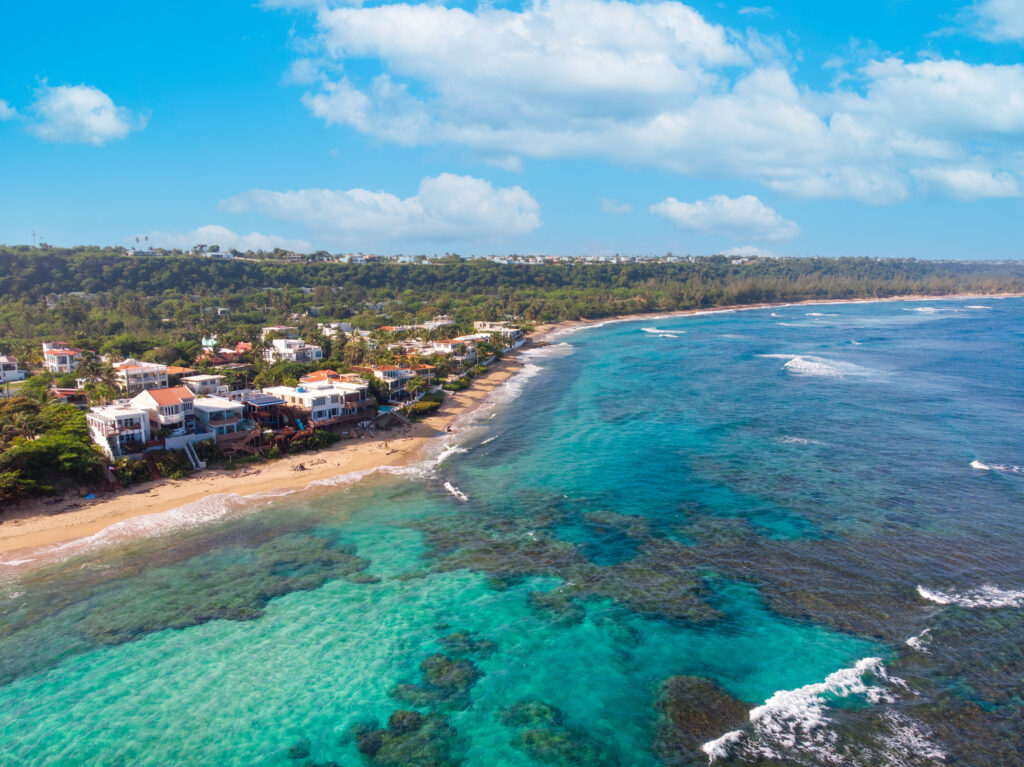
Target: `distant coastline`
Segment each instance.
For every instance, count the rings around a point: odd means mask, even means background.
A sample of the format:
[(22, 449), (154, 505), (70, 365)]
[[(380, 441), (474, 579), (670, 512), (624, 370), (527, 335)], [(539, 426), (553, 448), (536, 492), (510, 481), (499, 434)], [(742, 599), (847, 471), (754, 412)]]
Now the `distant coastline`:
[[(206, 471), (189, 479), (146, 483), (84, 505), (79, 498), (43, 499), (24, 504), (0, 524), (0, 576), (18, 567), (49, 563), (48, 549), (91, 537), (110, 527), (140, 517), (160, 514), (216, 496), (236, 496), (243, 499), (264, 494), (307, 491), (351, 474), (354, 481), (376, 471), (401, 469), (430, 459), (432, 451), (438, 454), (446, 441), (485, 404), (498, 387), (515, 376), (522, 366), (515, 354), (495, 364), (466, 391), (449, 394), (441, 411), (401, 433), (384, 433), (354, 441), (344, 441), (321, 451), (288, 457), (241, 471)], [(1022, 292), (935, 295), (914, 294), (882, 298), (826, 299), (714, 306), (664, 312), (629, 314), (546, 323), (536, 326), (530, 336), (530, 345), (545, 344), (565, 333), (594, 325), (794, 306), (920, 301), (1023, 298)], [(305, 470), (294, 470), (300, 463)]]

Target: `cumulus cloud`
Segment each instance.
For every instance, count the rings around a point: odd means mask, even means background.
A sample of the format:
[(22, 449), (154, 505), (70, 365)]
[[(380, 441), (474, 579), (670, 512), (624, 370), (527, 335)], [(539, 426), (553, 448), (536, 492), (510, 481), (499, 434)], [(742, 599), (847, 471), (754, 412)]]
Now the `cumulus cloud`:
[(974, 5), (972, 9), (976, 21), (975, 28), (979, 35), (985, 39), (998, 42), (1024, 40), (1024, 4), (1017, 0), (982, 0)]
[(601, 210), (605, 212), (618, 215), (630, 213), (633, 211), (633, 205), (626, 203), (621, 203), (616, 200), (607, 198), (602, 198), (600, 201)]
[(4, 121), (11, 120), (18, 116), (17, 111), (12, 107), (9, 104), (6, 100), (0, 99), (0, 121)]
[(401, 240), (441, 238), (462, 239), (526, 234), (540, 227), (540, 206), (527, 191), (518, 186), (499, 188), (482, 179), (445, 173), (422, 179), (417, 194), (403, 199), (385, 191), (309, 189), (281, 192), (255, 189), (224, 201), (221, 205), (230, 212), (256, 212), (283, 220), (302, 223), (314, 231), (333, 237), (371, 238), (375, 240)]
[(1021, 187), (1018, 179), (1012, 173), (974, 166), (960, 166), (958, 167), (936, 167), (916, 169), (913, 172), (924, 188), (964, 200), (991, 198), (1017, 197), (1021, 195)]
[[(197, 244), (218, 245), (224, 250), (236, 249), (242, 251), (271, 251), (277, 248), (308, 253), (311, 249), (309, 242), (253, 232), (246, 234), (236, 233), (221, 225), (208, 225), (186, 232), (177, 232), (153, 231), (137, 235), (139, 238), (148, 237), (150, 246), (186, 250)], [(136, 239), (133, 235), (130, 242), (134, 243)]]
[(123, 138), (132, 131), (144, 128), (148, 119), (115, 104), (107, 94), (95, 87), (83, 84), (72, 86), (43, 86), (37, 90), (35, 100), (30, 109), (32, 120), (29, 129), (33, 134), (47, 141), (66, 143), (86, 143), (99, 145), (111, 140)]
[[(969, 64), (958, 60), (874, 60), (820, 91), (793, 80), (781, 41), (743, 33), (710, 22), (691, 7), (669, 0), (638, 4), (614, 0), (536, 0), (515, 11), (480, 3), (473, 11), (431, 3), (319, 9), (316, 18), (319, 65), (302, 64), (307, 87), (302, 99), (309, 110), (327, 123), (348, 126), (375, 138), (404, 145), (452, 144), (469, 148), (474, 156), (542, 158), (591, 157), (652, 166), (688, 175), (740, 177), (792, 195), (819, 198), (850, 198), (881, 204), (905, 200), (917, 187), (913, 170), (929, 163), (965, 164), (981, 153), (984, 163), (1006, 167), (1002, 156), (1024, 140), (1024, 65)], [(345, 62), (368, 59), (380, 62), (379, 74), (363, 79)]]
[(720, 234), (739, 235), (764, 240), (787, 240), (799, 236), (800, 230), (796, 223), (782, 218), (776, 211), (762, 203), (756, 196), (748, 195), (732, 198), (725, 195), (714, 195), (708, 199), (691, 203), (681, 202), (672, 196), (650, 207), (650, 211), (669, 220), (679, 228), (702, 234)]

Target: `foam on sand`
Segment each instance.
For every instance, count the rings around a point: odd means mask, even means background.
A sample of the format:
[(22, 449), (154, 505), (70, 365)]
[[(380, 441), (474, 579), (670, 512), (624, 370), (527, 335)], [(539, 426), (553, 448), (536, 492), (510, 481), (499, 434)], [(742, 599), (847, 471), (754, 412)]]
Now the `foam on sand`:
[(1024, 590), (1004, 589), (991, 584), (986, 584), (978, 588), (967, 591), (941, 591), (929, 589), (918, 584), (917, 593), (924, 599), (943, 606), (954, 605), (966, 608), (981, 608), (992, 609), (1016, 607), (1024, 606)]

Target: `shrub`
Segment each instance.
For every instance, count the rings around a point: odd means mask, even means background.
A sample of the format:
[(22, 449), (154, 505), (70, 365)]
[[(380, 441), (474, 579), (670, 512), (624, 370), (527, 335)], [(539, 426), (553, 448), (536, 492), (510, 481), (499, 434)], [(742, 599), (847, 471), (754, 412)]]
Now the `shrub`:
[(433, 401), (421, 400), (409, 406), (407, 413), (411, 419), (417, 420), (435, 412), (440, 408), (441, 404), (439, 401)]
[(199, 458), (205, 461), (220, 461), (224, 459), (224, 453), (214, 441), (205, 441), (194, 444), (194, 448)]
[(470, 387), (470, 381), (465, 377), (464, 377), (443, 383), (443, 389), (454, 392), (462, 391)]
[(129, 459), (131, 458), (120, 458), (114, 463), (113, 472), (122, 485), (127, 486), (148, 480), (151, 476), (148, 468), (144, 461)]
[(341, 439), (339, 434), (321, 429), (316, 429), (308, 436), (299, 438), (291, 442), (290, 446), (291, 452), (298, 452), (310, 450), (319, 450), (337, 442)]
[(191, 475), (193, 470), (191, 463), (183, 451), (175, 450), (170, 450), (160, 453), (156, 458), (156, 462), (160, 472), (165, 477), (171, 479), (184, 479)]

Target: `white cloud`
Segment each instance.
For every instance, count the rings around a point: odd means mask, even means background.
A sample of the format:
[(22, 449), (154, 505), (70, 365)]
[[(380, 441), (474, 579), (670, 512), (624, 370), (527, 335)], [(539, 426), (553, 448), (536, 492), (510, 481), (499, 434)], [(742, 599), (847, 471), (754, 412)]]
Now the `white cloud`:
[[(243, 251), (251, 250), (256, 251), (260, 250), (271, 251), (277, 248), (308, 253), (311, 249), (309, 242), (253, 232), (246, 234), (239, 234), (219, 225), (206, 225), (188, 232), (178, 233), (155, 231), (139, 234), (138, 238), (149, 237), (149, 246), (187, 250), (197, 244), (218, 245), (224, 250), (235, 249)], [(129, 242), (134, 243), (136, 238), (132, 237)]]
[(232, 212), (254, 211), (282, 220), (303, 223), (312, 230), (329, 237), (368, 238), (372, 240), (402, 240), (439, 238), (460, 239), (526, 234), (540, 227), (540, 206), (527, 191), (518, 186), (497, 188), (485, 180), (445, 173), (421, 180), (417, 194), (403, 199), (391, 193), (361, 189), (340, 190), (312, 189), (282, 192), (255, 189), (224, 201), (221, 206)]
[(621, 203), (616, 200), (607, 198), (602, 198), (600, 201), (601, 210), (605, 212), (618, 215), (630, 213), (633, 211), (633, 205), (626, 203)]
[(1024, 40), (1024, 4), (1019, 0), (982, 0), (973, 6), (972, 11), (976, 18), (975, 28), (979, 35), (985, 39), (998, 42)]
[[(1024, 65), (969, 64), (955, 60), (875, 60), (851, 74), (844, 71), (829, 90), (819, 91), (795, 82), (785, 62), (789, 56), (781, 39), (740, 32), (710, 23), (691, 7), (669, 0), (637, 4), (613, 0), (535, 0), (516, 12), (481, 4), (471, 11), (429, 3), (323, 9), (315, 16), (320, 46), (317, 72), (304, 63), (302, 73), (310, 85), (302, 100), (311, 112), (329, 124), (346, 125), (375, 138), (407, 146), (445, 144), (467, 147), (475, 157), (559, 158), (591, 157), (656, 167), (687, 175), (743, 178), (795, 196), (856, 199), (877, 204), (900, 202), (916, 190), (914, 169), (934, 163), (965, 164), (978, 159), (995, 167), (1007, 167), (1005, 156), (1024, 143)], [(344, 64), (351, 59), (378, 60), (381, 72), (367, 80)]]
[(46, 141), (86, 143), (99, 145), (111, 140), (123, 138), (132, 131), (144, 128), (148, 119), (116, 105), (109, 96), (97, 88), (87, 85), (65, 86), (52, 86), (44, 85), (36, 91), (36, 99), (30, 108), (34, 118), (29, 128), (32, 133)]
[(523, 173), (524, 167), (522, 159), (516, 155), (502, 155), (498, 156), (489, 156), (484, 158), (483, 162), (489, 165), (514, 173)]
[(732, 198), (725, 195), (714, 195), (708, 199), (690, 203), (681, 202), (675, 198), (670, 197), (650, 207), (650, 212), (668, 219), (679, 228), (702, 234), (735, 234), (763, 240), (787, 240), (799, 236), (800, 230), (796, 223), (783, 218), (773, 209), (764, 205), (756, 196), (748, 195)]
[(17, 111), (12, 107), (9, 104), (6, 100), (0, 99), (0, 121), (4, 121), (11, 120), (18, 116)]
[(764, 6), (760, 7), (750, 6), (739, 9), (738, 13), (741, 15), (751, 15), (770, 16), (774, 15), (774, 9), (770, 6)]
[(925, 188), (963, 200), (973, 200), (987, 198), (996, 198), (1017, 197), (1021, 195), (1019, 179), (1011, 173), (995, 171), (987, 168), (974, 166), (961, 166), (957, 167), (933, 167), (913, 170), (913, 174)]

